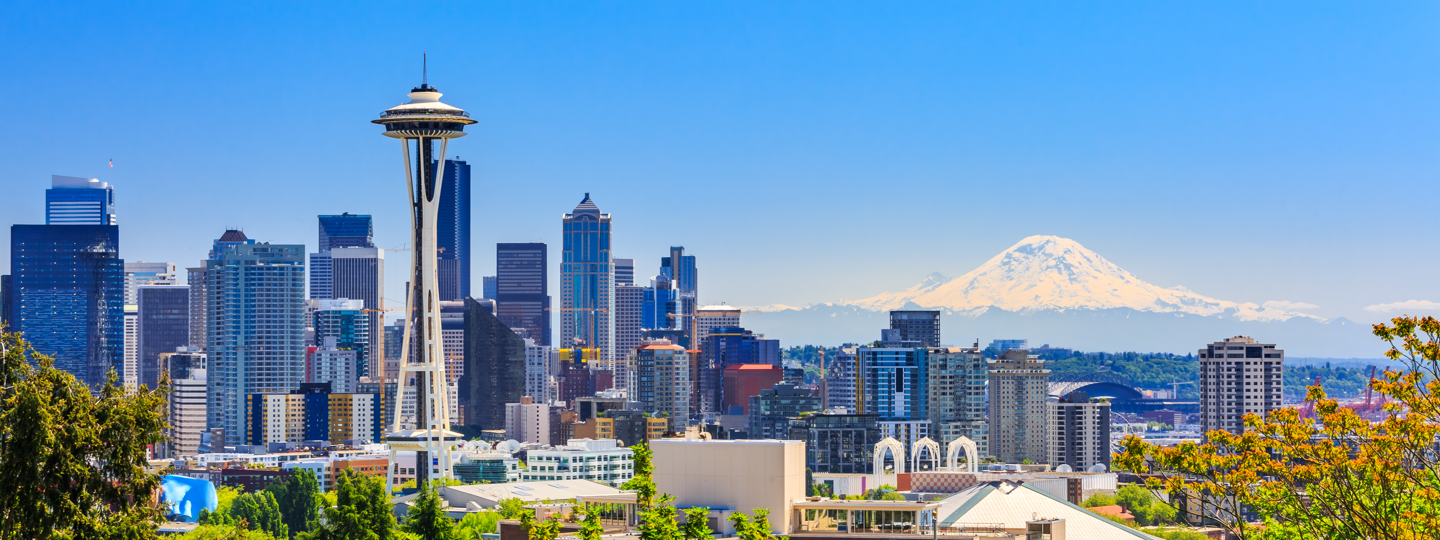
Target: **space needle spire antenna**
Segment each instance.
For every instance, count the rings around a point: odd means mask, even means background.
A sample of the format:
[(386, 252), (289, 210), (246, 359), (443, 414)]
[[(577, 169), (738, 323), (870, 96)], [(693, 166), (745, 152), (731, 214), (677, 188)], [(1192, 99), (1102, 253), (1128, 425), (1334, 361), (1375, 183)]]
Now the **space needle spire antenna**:
[[(440, 299), (438, 293), (436, 224), (444, 184), (441, 180), (448, 140), (465, 136), (464, 127), (475, 123), (464, 110), (439, 101), (443, 94), (428, 85), (428, 57), (422, 55), (422, 85), (408, 93), (409, 102), (386, 110), (372, 122), (386, 127), (383, 135), (400, 141), (411, 213), (412, 262), (398, 383), (400, 395), (387, 439), (392, 464), (398, 451), (416, 451), (416, 486), (426, 486), (432, 477), (453, 478), (451, 455), (454, 447), (463, 442), (461, 434), (450, 431), (449, 402), (441, 333)], [(415, 408), (413, 417), (403, 415), (399, 404), (408, 390), (414, 392)], [(394, 487), (396, 470), (392, 466), (387, 476), (387, 487)]]

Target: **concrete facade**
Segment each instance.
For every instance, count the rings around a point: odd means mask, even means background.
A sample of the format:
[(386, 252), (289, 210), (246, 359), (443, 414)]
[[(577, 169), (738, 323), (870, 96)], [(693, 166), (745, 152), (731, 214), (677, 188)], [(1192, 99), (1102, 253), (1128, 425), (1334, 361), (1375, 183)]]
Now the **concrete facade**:
[[(659, 492), (674, 495), (676, 506), (705, 506), (752, 514), (756, 508), (770, 509), (770, 523), (774, 532), (784, 534), (793, 530), (793, 501), (805, 498), (805, 451), (803, 441), (749, 440), (724, 441), (681, 439), (663, 439), (650, 442), (655, 470), (653, 477)], [(733, 525), (726, 519), (717, 532), (727, 535), (733, 534)]]

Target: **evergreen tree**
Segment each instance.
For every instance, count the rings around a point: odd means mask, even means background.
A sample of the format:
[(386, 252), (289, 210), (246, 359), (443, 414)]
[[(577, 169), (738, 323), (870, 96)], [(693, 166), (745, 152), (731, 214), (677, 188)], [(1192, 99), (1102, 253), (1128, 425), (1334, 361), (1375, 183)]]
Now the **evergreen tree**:
[(711, 538), (714, 534), (713, 530), (709, 527), (708, 520), (709, 508), (703, 507), (693, 507), (685, 511), (686, 521), (680, 528), (681, 536), (688, 540), (698, 540)]
[(812, 497), (816, 495), (815, 487), (815, 483), (812, 470), (807, 466), (805, 473), (806, 497)]
[(146, 472), (147, 445), (164, 443), (168, 379), (153, 389), (143, 387), (127, 395), (113, 369), (102, 388), (90, 388), (70, 374), (55, 368), (53, 359), (34, 350), (16, 333), (0, 332), (0, 517), (0, 539), (153, 537), (165, 511), (153, 502), (161, 485), (159, 477)]
[(646, 442), (642, 441), (631, 447), (634, 467), (634, 476), (622, 485), (622, 489), (631, 490), (636, 492), (637, 507), (641, 510), (647, 509), (653, 504), (657, 489), (653, 481), (653, 474), (654, 468), (652, 462), (653, 453)]
[(603, 527), (600, 522), (598, 506), (592, 505), (587, 505), (585, 512), (585, 517), (580, 531), (577, 536), (582, 540), (600, 540), (603, 533)]
[(334, 490), (336, 494), (336, 504), (324, 510), (324, 524), (299, 537), (305, 540), (395, 540), (398, 533), (389, 495), (385, 492), (383, 483), (380, 479), (363, 475), (347, 470), (337, 475)]
[(273, 494), (267, 491), (243, 494), (235, 499), (229, 513), (234, 520), (246, 522), (246, 529), (264, 531), (278, 538), (289, 538), (290, 533), (283, 520), (279, 507)]
[(274, 482), (264, 490), (273, 495), (280, 509), (283, 521), (287, 527), (292, 538), (303, 532), (309, 531), (312, 525), (318, 520), (323, 498), (320, 493), (318, 482), (312, 471), (299, 469), (283, 482)]
[(407, 532), (418, 536), (424, 540), (459, 540), (455, 522), (446, 515), (446, 507), (435, 488), (426, 486), (422, 488), (414, 504), (408, 512), (403, 529)]

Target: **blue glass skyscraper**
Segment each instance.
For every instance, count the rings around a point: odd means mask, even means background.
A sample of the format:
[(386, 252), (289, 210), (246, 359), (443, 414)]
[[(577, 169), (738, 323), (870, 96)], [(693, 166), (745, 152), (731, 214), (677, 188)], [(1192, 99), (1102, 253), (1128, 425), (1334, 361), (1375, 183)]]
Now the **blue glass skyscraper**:
[(572, 212), (563, 216), (563, 255), (561, 271), (562, 337), (557, 346), (567, 348), (579, 346), (601, 349), (600, 361), (602, 369), (611, 369), (615, 358), (611, 320), (613, 284), (613, 269), (611, 265), (611, 218), (609, 214), (603, 214), (587, 194)]
[(447, 160), (444, 168), (442, 189), (436, 226), (438, 287), (441, 300), (458, 300), (471, 296), (471, 245), (470, 241), (471, 209), (470, 201), (471, 169), (465, 161)]
[(55, 357), (56, 366), (94, 387), (104, 384), (111, 368), (119, 375), (124, 371), (124, 262), (119, 257), (119, 235), (117, 225), (13, 225), (11, 233), (11, 319), (15, 330), (23, 333), (36, 351)]
[(345, 213), (339, 215), (318, 215), (319, 227), (319, 239), (317, 251), (323, 252), (338, 248), (353, 247), (375, 247), (373, 243), (373, 225), (371, 216)]
[(108, 184), (97, 179), (90, 179), (57, 175), (52, 175), (52, 188), (46, 191), (46, 225), (117, 225), (113, 190)]

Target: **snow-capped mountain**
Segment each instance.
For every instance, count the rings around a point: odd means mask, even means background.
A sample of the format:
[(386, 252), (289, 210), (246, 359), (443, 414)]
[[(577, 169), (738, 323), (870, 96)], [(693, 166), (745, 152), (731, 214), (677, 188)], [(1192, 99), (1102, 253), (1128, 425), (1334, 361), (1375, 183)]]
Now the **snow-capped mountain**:
[(1143, 312), (1189, 314), (1204, 316), (1232, 316), (1244, 321), (1283, 321), (1299, 317), (1324, 322), (1320, 317), (1255, 304), (1219, 300), (1196, 293), (1182, 287), (1164, 288), (1148, 283), (1072, 240), (1055, 236), (1036, 235), (1026, 238), (965, 275), (952, 280), (936, 272), (905, 291), (886, 293), (843, 304), (873, 311), (898, 309), (911, 304), (922, 307), (943, 309), (955, 314), (977, 316), (992, 308), (1015, 312), (1128, 309)]

